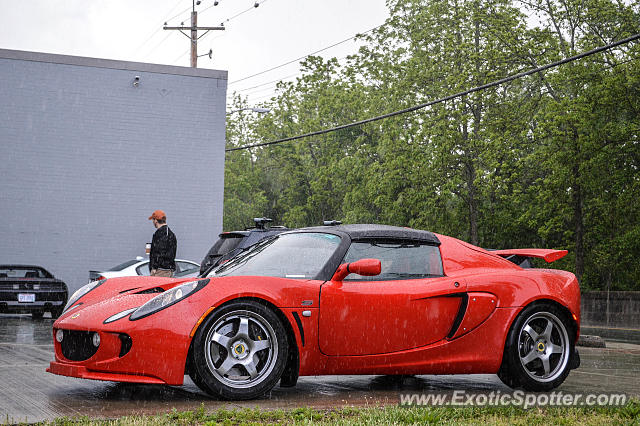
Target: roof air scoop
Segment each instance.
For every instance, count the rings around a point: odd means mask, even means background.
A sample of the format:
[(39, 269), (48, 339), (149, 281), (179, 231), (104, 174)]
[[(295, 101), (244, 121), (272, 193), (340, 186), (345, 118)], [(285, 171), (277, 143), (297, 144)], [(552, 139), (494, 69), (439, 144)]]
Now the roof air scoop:
[(253, 220), (257, 229), (265, 229), (265, 225), (268, 223), (272, 222), (272, 218), (262, 217), (260, 218), (254, 218)]

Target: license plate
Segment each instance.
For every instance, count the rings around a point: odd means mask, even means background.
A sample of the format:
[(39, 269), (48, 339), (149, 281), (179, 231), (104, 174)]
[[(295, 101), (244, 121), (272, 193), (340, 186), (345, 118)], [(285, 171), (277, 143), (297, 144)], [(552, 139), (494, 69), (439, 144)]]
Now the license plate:
[(23, 303), (31, 303), (35, 302), (35, 294), (18, 294), (18, 302)]

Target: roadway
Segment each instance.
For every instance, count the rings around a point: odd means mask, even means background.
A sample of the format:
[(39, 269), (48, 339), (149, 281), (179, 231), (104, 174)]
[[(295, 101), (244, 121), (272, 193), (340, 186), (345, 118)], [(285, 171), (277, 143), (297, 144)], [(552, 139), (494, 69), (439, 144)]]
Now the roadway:
[[(257, 400), (241, 402), (218, 401), (205, 395), (185, 376), (185, 386), (136, 385), (94, 381), (58, 376), (44, 372), (54, 356), (51, 332), (52, 319), (33, 320), (27, 315), (0, 315), (0, 420), (12, 422), (32, 422), (48, 420), (63, 416), (83, 416), (107, 418), (138, 414), (155, 414), (168, 412), (175, 408), (180, 411), (198, 409), (203, 402), (207, 411), (223, 408), (231, 409), (244, 407), (269, 409), (308, 406), (316, 408), (333, 408), (349, 406), (365, 406), (398, 405), (400, 393), (451, 393), (455, 390), (463, 390), (469, 393), (511, 392), (495, 375), (428, 376), (391, 377), (385, 376), (338, 376), (302, 377), (295, 388), (275, 388), (270, 395)], [(580, 347), (582, 364), (579, 369), (572, 371), (565, 383), (556, 390), (565, 393), (625, 393), (636, 398), (640, 397), (640, 345), (607, 342), (607, 349)]]

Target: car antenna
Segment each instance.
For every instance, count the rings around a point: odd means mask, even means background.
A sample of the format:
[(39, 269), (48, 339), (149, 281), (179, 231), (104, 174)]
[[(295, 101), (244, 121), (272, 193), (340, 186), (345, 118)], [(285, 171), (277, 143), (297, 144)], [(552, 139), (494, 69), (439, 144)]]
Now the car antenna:
[(323, 225), (326, 226), (334, 226), (341, 225), (342, 223), (341, 221), (335, 220), (325, 220), (324, 222), (323, 220)]

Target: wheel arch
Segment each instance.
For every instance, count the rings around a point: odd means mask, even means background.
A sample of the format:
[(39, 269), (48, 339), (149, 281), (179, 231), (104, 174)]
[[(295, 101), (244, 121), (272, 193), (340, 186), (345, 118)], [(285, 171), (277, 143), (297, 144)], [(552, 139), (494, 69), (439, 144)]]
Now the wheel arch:
[(578, 338), (578, 323), (574, 318), (569, 308), (555, 300), (548, 298), (540, 298), (532, 301), (521, 307), (514, 316), (506, 329), (503, 340), (501, 365), (503, 363), (505, 354), (507, 347), (510, 331), (522, 312), (531, 306), (541, 305), (546, 304), (551, 305), (559, 309), (565, 316), (565, 318), (570, 326), (574, 339), (574, 346)]
[(564, 314), (565, 318), (570, 326), (573, 334), (574, 344), (578, 338), (579, 325), (573, 314), (569, 308), (556, 300), (549, 298), (541, 298), (532, 301), (522, 307), (512, 321), (510, 325), (509, 330), (513, 324), (516, 320), (519, 314), (525, 309), (531, 306), (546, 304), (551, 305), (557, 308)]
[(580, 363), (579, 356), (575, 347), (579, 333), (579, 322), (571, 311), (569, 307), (558, 301), (548, 297), (543, 296), (537, 299), (532, 300), (520, 307), (517, 312), (512, 318), (505, 333), (502, 353), (500, 367), (497, 373), (500, 378), (504, 383), (513, 388), (519, 388), (523, 386), (528, 389), (520, 380), (517, 373), (513, 373), (511, 368), (508, 353), (511, 334), (514, 326), (525, 310), (540, 305), (546, 305), (554, 308), (556, 314), (563, 316), (568, 329), (568, 334), (573, 336), (569, 343), (569, 348), (570, 353), (565, 375), (556, 386), (563, 382), (569, 371), (579, 367)]
[(269, 301), (258, 297), (239, 297), (228, 300), (211, 310), (202, 317), (190, 333), (190, 340), (189, 347), (185, 363), (185, 374), (189, 373), (191, 366), (194, 337), (200, 326), (209, 318), (217, 313), (222, 308), (232, 303), (252, 301), (263, 305), (274, 312), (281, 321), (286, 331), (289, 350), (285, 367), (283, 374), (283, 378), (287, 375), (292, 376), (296, 376), (292, 378), (294, 384), (297, 379), (299, 368), (299, 349), (296, 338), (294, 333), (292, 324), (281, 309)]

